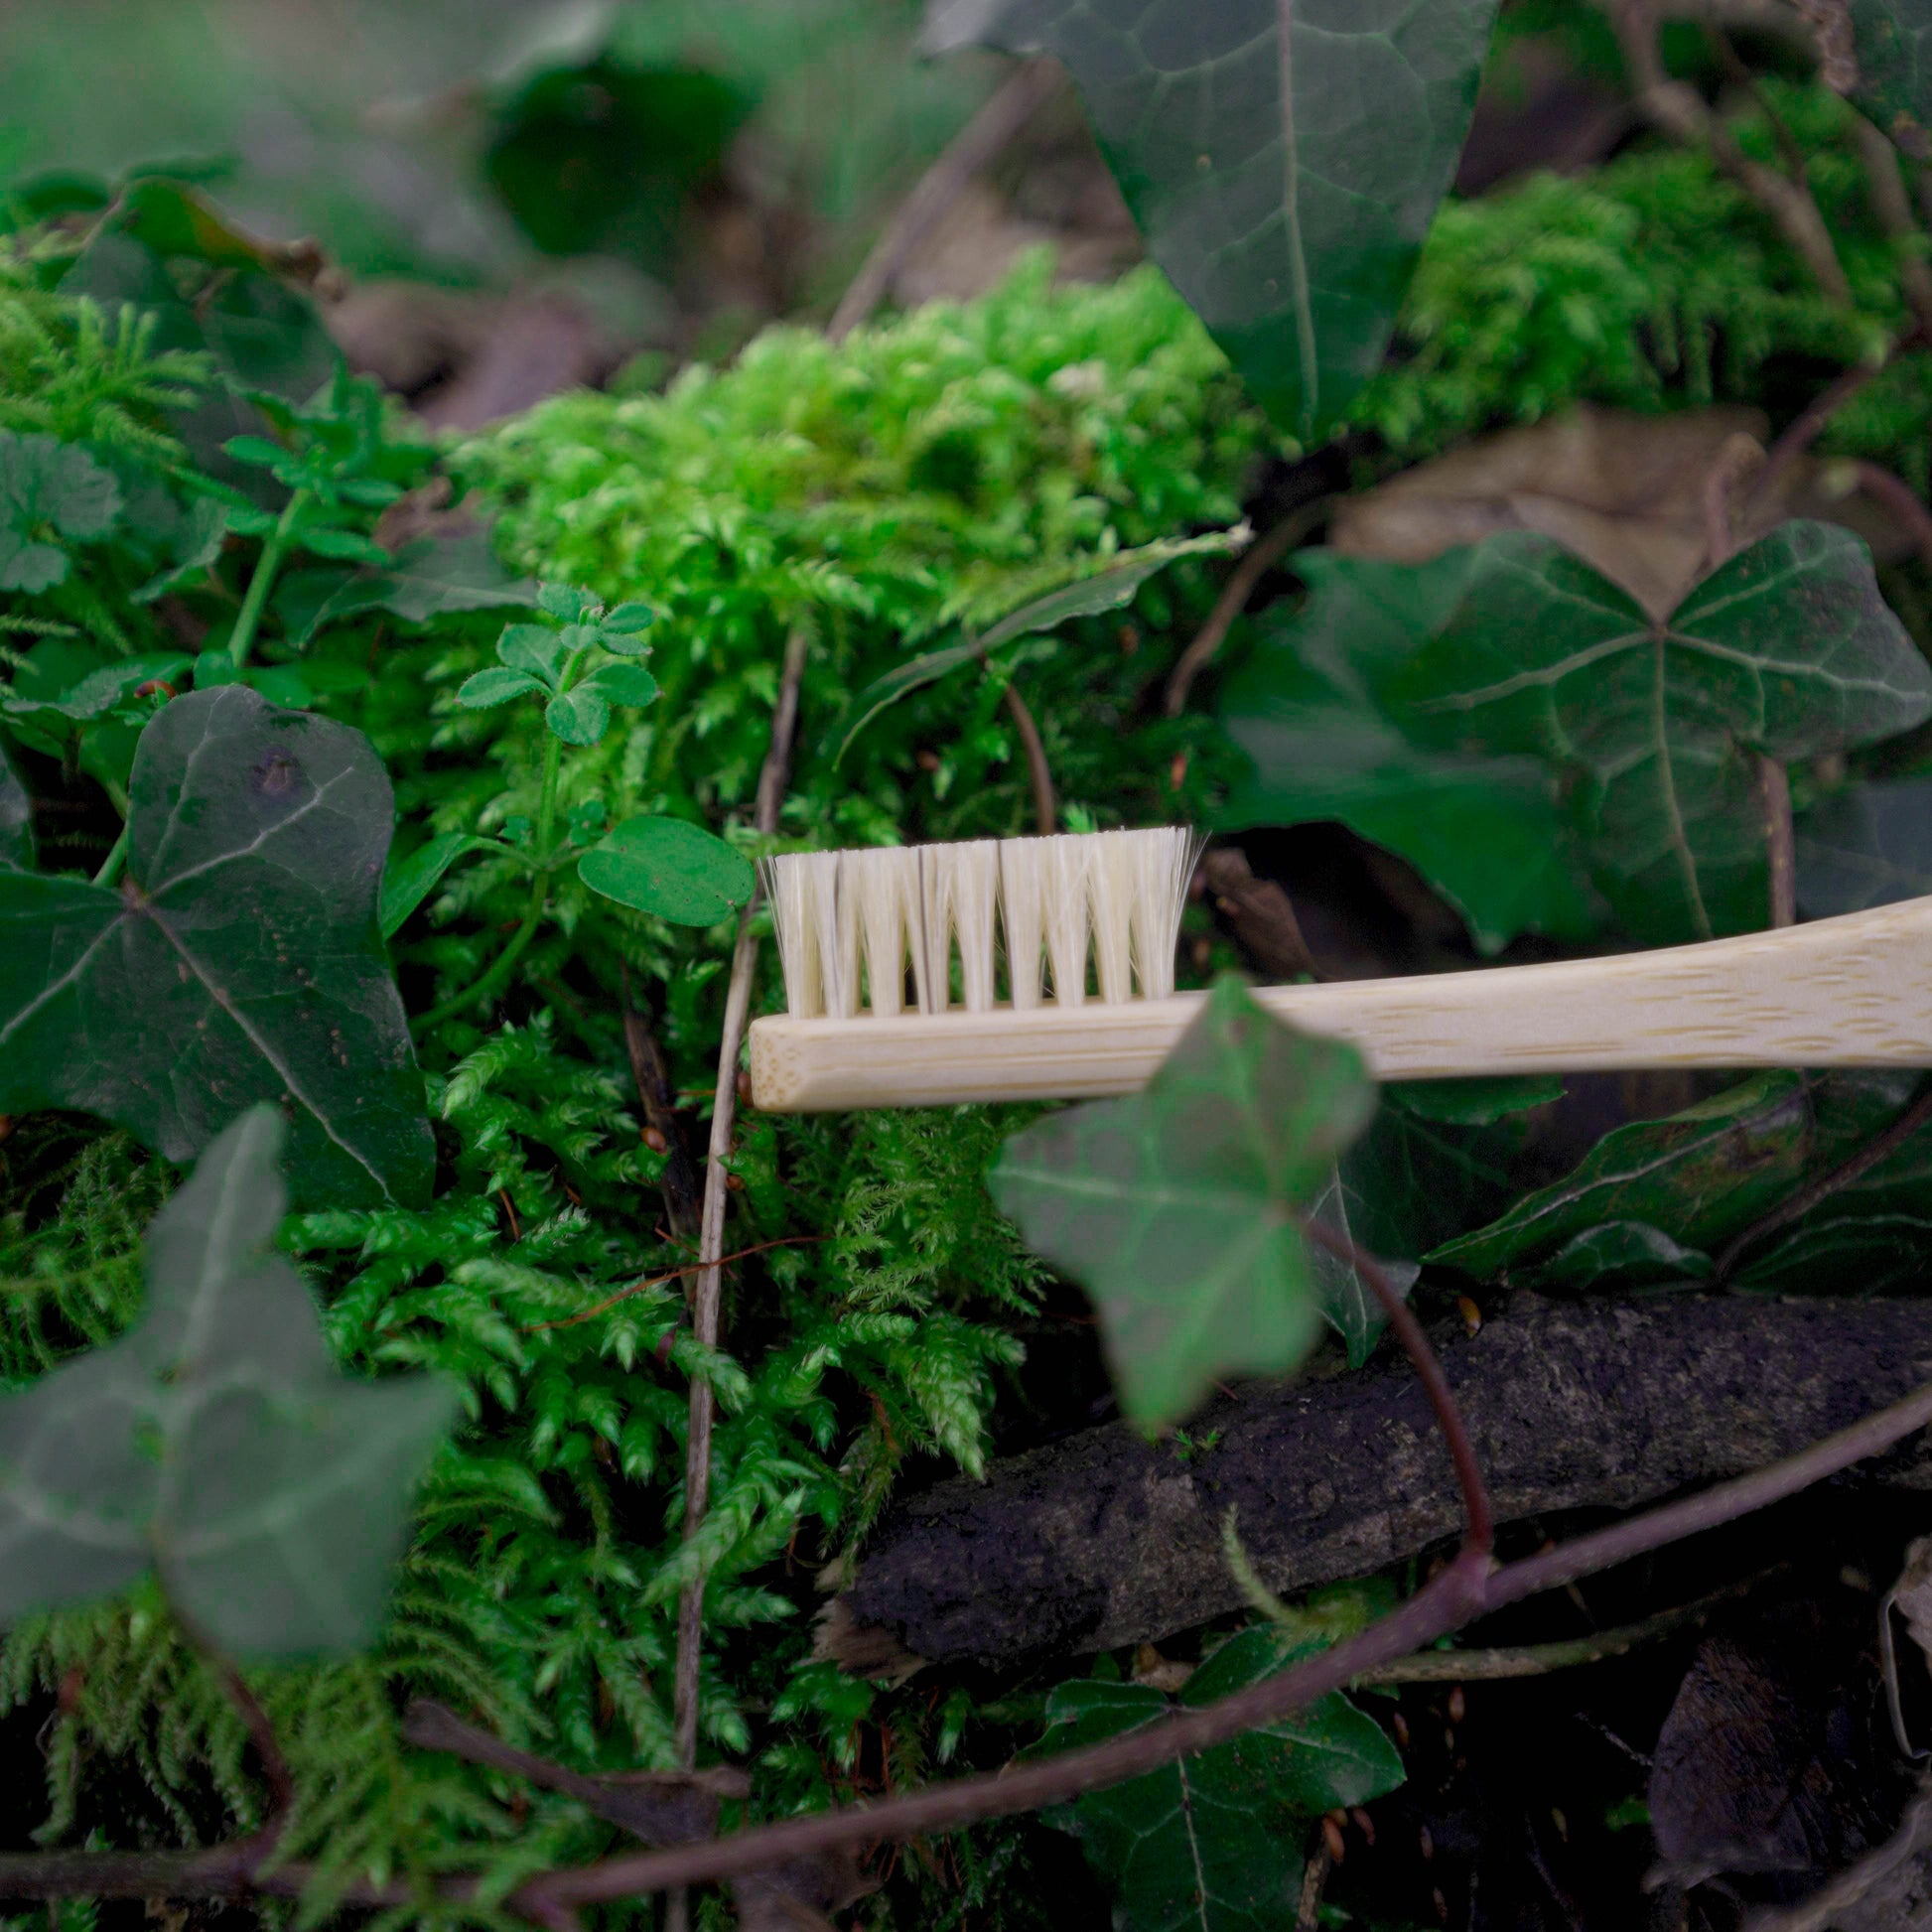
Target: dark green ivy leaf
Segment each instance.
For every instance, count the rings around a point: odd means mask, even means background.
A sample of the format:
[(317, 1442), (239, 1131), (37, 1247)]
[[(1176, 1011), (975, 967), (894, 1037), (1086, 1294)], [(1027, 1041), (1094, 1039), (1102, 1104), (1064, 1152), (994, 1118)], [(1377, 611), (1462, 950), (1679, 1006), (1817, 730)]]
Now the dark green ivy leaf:
[(63, 444), (51, 436), (0, 430), (0, 590), (40, 593), (66, 582), (70, 564), (68, 545), (101, 537), (112, 527), (121, 505), (121, 490), (112, 473), (94, 461), (84, 448)]
[[(1280, 1722), (1103, 1792), (1082, 1796), (1069, 1811), (1088, 1860), (1115, 1890), (1119, 1923), (1134, 1932), (1293, 1932), (1299, 1901), (1303, 1840), (1311, 1822), (1327, 1810), (1366, 1803), (1401, 1784), (1405, 1769), (1392, 1743), (1377, 1725), (1338, 1692)], [(1047, 1734), (1029, 1756), (1083, 1747), (1156, 1724), (1173, 1709), (1205, 1706), (1277, 1673), (1316, 1649), (1263, 1625), (1229, 1639), (1191, 1676), (1175, 1701), (1150, 1686), (1085, 1680), (1059, 1685), (1046, 1700)]]
[(1813, 917), (1832, 916), (1932, 893), (1932, 777), (1859, 783), (1820, 802), (1799, 818), (1794, 832), (1800, 909)]
[(1524, 931), (1587, 938), (1596, 925), (1594, 899), (1548, 766), (1535, 757), (1438, 750), (1413, 743), (1377, 700), (1374, 686), (1399, 670), (1430, 635), (1451, 620), (1470, 570), (1469, 551), (1417, 567), (1314, 550), (1292, 560), (1309, 589), (1301, 608), (1264, 616), (1253, 649), (1225, 683), (1221, 723), (1252, 763), (1215, 819), (1220, 830), (1335, 821), (1406, 860), (1463, 915), (1479, 948), (1493, 952)]
[(429, 1192), (434, 1153), (400, 1000), (388, 972), (374, 915), (394, 811), (388, 777), (361, 734), (306, 713), (278, 710), (241, 684), (175, 699), (143, 731), (133, 762), (126, 881), (112, 890), (69, 876), (0, 874), (0, 1112), (52, 1106), (84, 1109), (125, 1125), (170, 1161), (188, 1162), (237, 1110), (262, 1099), (281, 1105), (293, 1123), (293, 1175), (300, 1205), (423, 1201)]
[(423, 1376), (362, 1385), (337, 1374), (310, 1294), (272, 1245), (286, 1206), (278, 1159), (287, 1130), (273, 1106), (256, 1105), (220, 1134), (147, 1231), (147, 1308), (124, 1339), (79, 1357), (0, 1402), (0, 1625), (29, 1613), (119, 1589), (152, 1567), (169, 1600), (225, 1654), (273, 1658), (363, 1649), (375, 1635), (405, 1529), (408, 1494), (459, 1410), (457, 1390)]
[(724, 841), (699, 826), (675, 818), (638, 816), (617, 827), (579, 861), (579, 876), (587, 887), (619, 902), (676, 923), (708, 927), (748, 901), (757, 883), (750, 861)]
[(933, 0), (927, 15), (926, 46), (939, 53), (974, 44), (1058, 57), (1081, 88), (1103, 149), (1155, 256), (1277, 421), (1304, 439), (1334, 421), (1378, 365), (1428, 224), (1449, 182), (1468, 126), (1495, 9), (1494, 0)]
[(1700, 583), (1667, 621), (1652, 621), (1628, 596), (1547, 537), (1506, 533), (1474, 550), (1457, 611), (1382, 688), (1412, 731), (1464, 754), (1537, 753), (1578, 782), (1577, 809), (1597, 883), (1632, 933), (1667, 941), (1760, 927), (1764, 923), (1767, 872), (1752, 753), (1784, 761), (1836, 753), (1904, 731), (1932, 715), (1932, 672), (1880, 596), (1863, 542), (1837, 526), (1790, 520)]
[(1006, 1142), (988, 1180), (996, 1199), (1035, 1250), (1085, 1285), (1095, 1303), (1123, 1410), (1145, 1426), (1171, 1424), (1187, 1414), (1219, 1376), (1285, 1373), (1311, 1348), (1322, 1320), (1322, 1295), (1297, 1222), (1374, 1111), (1374, 1092), (1352, 1047), (1296, 1032), (1261, 1009), (1234, 976), (1222, 977), (1154, 1078), (1138, 1094), (1077, 1106), (1048, 1117)]

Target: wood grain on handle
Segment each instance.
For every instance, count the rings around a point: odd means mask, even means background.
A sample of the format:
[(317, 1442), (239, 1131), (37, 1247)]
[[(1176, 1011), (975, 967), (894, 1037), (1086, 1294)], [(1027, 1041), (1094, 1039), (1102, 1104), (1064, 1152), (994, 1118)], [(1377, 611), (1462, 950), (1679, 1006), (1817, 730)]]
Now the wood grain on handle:
[[(1917, 899), (1790, 928), (1651, 952), (1407, 978), (1256, 989), (1264, 1006), (1301, 1027), (1352, 1040), (1380, 1079), (1678, 1066), (1713, 1067), (1932, 1065), (1932, 899)], [(758, 1020), (750, 1030), (753, 1103), (773, 1113), (981, 1101), (1088, 1097), (1131, 1091), (1145, 1083), (1196, 1012), (1202, 995), (1183, 994), (1159, 1002), (879, 1018)]]

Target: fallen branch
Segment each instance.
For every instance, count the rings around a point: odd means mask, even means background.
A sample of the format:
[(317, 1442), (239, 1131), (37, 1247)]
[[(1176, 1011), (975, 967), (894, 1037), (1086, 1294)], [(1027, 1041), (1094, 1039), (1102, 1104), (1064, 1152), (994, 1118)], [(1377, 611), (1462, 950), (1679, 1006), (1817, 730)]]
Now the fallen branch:
[[(1242, 1590), (1225, 1563), (1221, 1526), (1234, 1507), (1248, 1558), (1266, 1587), (1284, 1595), (1419, 1556), (1455, 1532), (1460, 1505), (1433, 1439), (1427, 1398), (1387, 1349), (1363, 1372), (1246, 1388), (1189, 1423), (1196, 1441), (1215, 1434), (1214, 1448), (1186, 1458), (1122, 1423), (1091, 1430), (994, 1464), (985, 1482), (951, 1481), (897, 1503), (875, 1530), (853, 1583), (834, 1604), (823, 1647), (878, 1668), (896, 1657), (1007, 1665), (1160, 1639), (1242, 1606)], [(1630, 1303), (1553, 1301), (1520, 1294), (1470, 1337), (1456, 1325), (1434, 1336), (1502, 1521), (1585, 1507), (1627, 1509), (1784, 1456), (1915, 1385), (1932, 1355), (1932, 1310), (1913, 1302), (1673, 1296)], [(1887, 1474), (1932, 1487), (1932, 1457)]]

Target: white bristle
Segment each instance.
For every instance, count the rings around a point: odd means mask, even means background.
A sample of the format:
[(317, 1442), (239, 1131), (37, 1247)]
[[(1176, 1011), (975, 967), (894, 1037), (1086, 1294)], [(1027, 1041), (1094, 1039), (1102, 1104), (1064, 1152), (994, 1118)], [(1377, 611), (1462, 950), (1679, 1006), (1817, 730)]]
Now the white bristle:
[(821, 997), (825, 1014), (834, 1018), (850, 1018), (857, 1014), (859, 1002), (859, 964), (856, 896), (841, 885), (841, 853), (803, 854), (800, 867), (806, 881), (805, 890), (815, 933)]
[(908, 924), (917, 907), (919, 864), (917, 851), (897, 846), (847, 852), (842, 880), (853, 890), (863, 950), (868, 1000), (872, 1012), (889, 1016), (903, 1012)]
[(955, 938), (965, 1011), (989, 1012), (996, 1003), (998, 937), (1005, 935), (1010, 1000), (1017, 1010), (1041, 1006), (1047, 967), (1054, 1001), (1075, 1008), (1087, 999), (1087, 958), (1092, 953), (1099, 1000), (1107, 1004), (1164, 999), (1173, 993), (1174, 948), (1197, 842), (1185, 829), (1162, 829), (781, 856), (765, 862), (763, 873), (773, 907), (789, 1012), (794, 1018), (853, 1018), (865, 1002), (880, 1016), (904, 1011), (906, 961), (911, 960), (914, 999), (921, 1014), (944, 1013), (950, 1003)]
[(1055, 1002), (1063, 1006), (1080, 1006), (1085, 999), (1088, 931), (1088, 871), (1091, 840), (1088, 835), (1062, 834), (1045, 839), (1044, 934)]
[(1198, 848), (1194, 835), (1184, 828), (1162, 828), (1128, 835), (1136, 842), (1132, 909), (1132, 948), (1135, 973), (1142, 998), (1165, 999), (1173, 992), (1174, 960), (1180, 921)]
[(948, 877), (946, 895), (960, 959), (962, 1000), (966, 1012), (990, 1012), (995, 1000), (996, 966), (996, 912), (1000, 874), (998, 841), (978, 840), (936, 847), (943, 855)]
[(1134, 833), (1110, 832), (1089, 836), (1089, 898), (1096, 983), (1102, 1004), (1123, 1004), (1132, 997), (1131, 932), (1135, 884)]
[(815, 855), (781, 855), (762, 863), (767, 893), (771, 902), (786, 993), (787, 1010), (793, 1018), (818, 1018), (824, 1011), (818, 952), (818, 929), (811, 902), (807, 860)]
[(1010, 998), (1015, 1010), (1032, 1010), (1041, 1003), (1043, 924), (1046, 884), (1046, 838), (1021, 838), (1000, 843), (1000, 884), (1002, 920), (1007, 954)]
[(917, 847), (920, 869), (918, 911), (912, 934), (915, 992), (920, 1011), (927, 1014), (945, 1012), (950, 1004), (951, 913), (947, 900), (948, 871), (941, 856), (946, 848), (940, 844)]

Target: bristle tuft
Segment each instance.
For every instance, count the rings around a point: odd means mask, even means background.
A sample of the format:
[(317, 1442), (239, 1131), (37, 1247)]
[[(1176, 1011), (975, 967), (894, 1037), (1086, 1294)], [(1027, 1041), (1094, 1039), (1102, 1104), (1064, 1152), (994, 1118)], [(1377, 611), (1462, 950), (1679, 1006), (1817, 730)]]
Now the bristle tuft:
[(999, 841), (977, 840), (933, 848), (945, 852), (949, 874), (946, 897), (957, 941), (963, 1006), (967, 1012), (990, 1012), (995, 1002), (996, 964), (996, 909), (999, 886)]
[(804, 854), (801, 864), (815, 930), (820, 986), (824, 1013), (833, 1018), (852, 1018), (858, 1011), (859, 975), (856, 895), (841, 885), (841, 853)]
[(1046, 839), (1044, 929), (1055, 1003), (1075, 1008), (1085, 1002), (1088, 935), (1088, 881), (1090, 835), (1064, 834)]
[(863, 950), (867, 998), (872, 1012), (888, 1017), (903, 1012), (909, 928), (917, 909), (919, 859), (916, 851), (896, 846), (851, 852), (845, 854), (846, 876), (854, 895)]
[(1096, 983), (1102, 1004), (1124, 1004), (1131, 998), (1131, 928), (1136, 881), (1135, 833), (1109, 832), (1090, 836), (1089, 898)]
[(1173, 992), (1174, 968), (1180, 921), (1200, 843), (1186, 828), (1163, 828), (1127, 835), (1136, 841), (1132, 900), (1131, 934), (1134, 969), (1141, 997), (1153, 1000), (1166, 999)]
[(817, 926), (810, 903), (806, 859), (814, 855), (782, 855), (762, 862), (767, 894), (771, 902), (789, 1013), (794, 1018), (818, 1018), (824, 1011), (819, 970)]
[(1046, 854), (1049, 841), (1043, 838), (1021, 838), (1000, 842), (1000, 883), (1002, 922), (1008, 963), (1009, 998), (1016, 1011), (1038, 1008), (1042, 995), (1042, 954), (1046, 893)]

